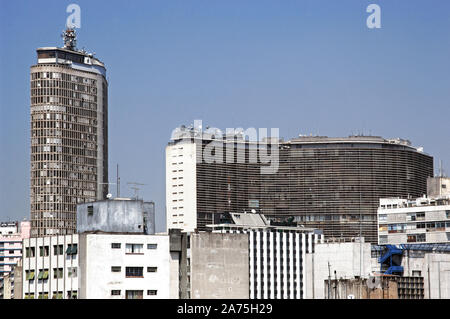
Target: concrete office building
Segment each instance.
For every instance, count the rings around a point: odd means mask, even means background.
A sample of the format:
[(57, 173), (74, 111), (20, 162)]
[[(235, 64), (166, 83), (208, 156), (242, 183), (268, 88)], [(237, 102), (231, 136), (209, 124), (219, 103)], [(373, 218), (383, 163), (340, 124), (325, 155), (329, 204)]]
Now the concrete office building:
[(251, 213), (227, 213), (216, 215), (217, 219), (215, 225), (208, 225), (214, 232), (247, 234), (249, 239), (249, 286), (250, 290), (249, 294), (251, 299), (301, 299), (305, 298), (307, 287), (306, 274), (308, 270), (306, 259), (307, 254), (313, 253), (315, 245), (324, 241), (321, 231), (306, 228), (286, 223), (282, 224), (271, 222), (261, 214)]
[[(272, 144), (252, 142), (246, 139), (245, 135), (238, 133), (222, 138), (213, 132), (182, 126), (174, 131), (166, 150), (166, 208), (167, 228), (179, 228), (184, 231), (207, 230), (206, 225), (213, 223), (213, 214), (256, 210), (272, 220), (283, 220), (290, 217), (307, 227), (321, 229), (326, 237), (352, 238), (360, 236), (360, 229), (367, 242), (377, 243), (377, 210), (380, 198), (396, 196), (401, 197), (413, 196), (419, 197), (426, 193), (427, 177), (433, 176), (433, 158), (425, 153), (422, 148), (413, 147), (409, 141), (369, 136), (352, 136), (345, 138), (335, 138), (315, 136), (301, 136), (287, 141), (277, 140)], [(260, 156), (262, 151), (272, 154), (278, 153), (279, 166), (274, 174), (261, 174), (261, 169), (270, 165), (261, 163)], [(214, 156), (223, 155), (222, 163), (211, 161), (207, 151), (215, 144)], [(256, 152), (257, 162), (251, 162), (252, 155)]]
[(30, 189), (31, 211), (31, 236), (36, 237), (51, 235), (62, 235), (71, 234), (76, 231), (76, 204), (104, 199), (107, 195), (108, 169), (108, 133), (107, 124), (108, 88), (105, 65), (91, 54), (76, 48), (75, 30), (67, 29), (64, 33), (64, 47), (43, 47), (37, 49), (37, 64), (30, 67), (31, 103), (31, 174)]
[(171, 288), (173, 292), (177, 291), (178, 295), (172, 293), (170, 298), (191, 299), (249, 299), (249, 240), (247, 234), (217, 233), (206, 232), (192, 233), (183, 232), (179, 229), (172, 229), (169, 231), (170, 241), (171, 269)]
[[(8, 299), (14, 296), (15, 281), (14, 270), (16, 266), (22, 258), (22, 240), (30, 237), (30, 221), (22, 221), (20, 222), (6, 222), (0, 223), (0, 298)], [(5, 281), (5, 276), (8, 279)]]

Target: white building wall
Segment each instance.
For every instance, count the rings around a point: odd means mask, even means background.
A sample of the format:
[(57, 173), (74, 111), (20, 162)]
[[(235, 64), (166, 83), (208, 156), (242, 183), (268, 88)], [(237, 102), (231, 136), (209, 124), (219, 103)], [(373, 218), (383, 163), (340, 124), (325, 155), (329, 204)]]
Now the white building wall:
[[(149, 299), (170, 298), (170, 264), (169, 239), (169, 235), (130, 235), (108, 234), (86, 234), (86, 246), (81, 248), (85, 250), (85, 261), (86, 267), (81, 269), (81, 275), (84, 282), (80, 294), (81, 298), (94, 299), (122, 299), (126, 298), (126, 290), (142, 291), (144, 299)], [(143, 278), (127, 278), (126, 273), (126, 267), (143, 267)], [(143, 245), (142, 253), (130, 254), (126, 253), (126, 244), (139, 244)], [(157, 272), (148, 272), (146, 267), (157, 267)], [(151, 295), (148, 294), (148, 290), (157, 290), (157, 295)], [(121, 268), (120, 272), (112, 272), (112, 266)], [(157, 249), (149, 249), (148, 244), (156, 244)], [(112, 290), (119, 290), (121, 295), (112, 295)], [(120, 244), (120, 248), (112, 248), (112, 243)]]
[(197, 225), (196, 188), (196, 144), (188, 141), (183, 141), (166, 147), (166, 224), (167, 230), (173, 228), (179, 228), (186, 232), (193, 232)]
[(314, 291), (308, 291), (308, 298), (321, 299), (326, 298), (325, 293), (324, 281), (328, 279), (329, 273), (328, 264), (330, 264), (331, 278), (335, 278), (335, 270), (337, 278), (353, 278), (358, 275), (364, 278), (369, 277), (372, 272), (371, 261), (371, 247), (370, 243), (361, 243), (352, 242), (350, 243), (320, 243), (316, 245), (314, 255), (309, 258), (311, 263), (308, 267), (306, 276), (313, 278), (313, 283), (306, 289), (310, 290), (314, 285)]

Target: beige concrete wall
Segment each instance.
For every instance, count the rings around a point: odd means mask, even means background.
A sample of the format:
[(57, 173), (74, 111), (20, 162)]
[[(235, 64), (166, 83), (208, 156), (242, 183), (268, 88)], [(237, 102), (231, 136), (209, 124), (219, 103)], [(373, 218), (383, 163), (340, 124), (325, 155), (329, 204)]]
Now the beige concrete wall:
[[(330, 299), (398, 299), (398, 286), (396, 281), (394, 278), (372, 277), (368, 279), (363, 279), (359, 278), (355, 279), (338, 279), (336, 284), (336, 280), (332, 279), (330, 283)], [(324, 285), (326, 298), (328, 298), (328, 280), (325, 280)]]
[(247, 234), (236, 234), (206, 233), (191, 234), (191, 299), (228, 299), (232, 298), (237, 299), (249, 299), (249, 242)]

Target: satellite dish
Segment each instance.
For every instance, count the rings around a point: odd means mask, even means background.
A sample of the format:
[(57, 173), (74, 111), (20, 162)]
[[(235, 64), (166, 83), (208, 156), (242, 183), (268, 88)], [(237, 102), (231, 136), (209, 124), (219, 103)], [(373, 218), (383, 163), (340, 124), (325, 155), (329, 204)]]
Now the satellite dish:
[(109, 193), (105, 196), (109, 199), (113, 196), (111, 195), (113, 194)]
[(381, 286), (381, 281), (379, 276), (370, 276), (367, 281), (367, 284), (368, 288), (373, 289), (380, 288)]

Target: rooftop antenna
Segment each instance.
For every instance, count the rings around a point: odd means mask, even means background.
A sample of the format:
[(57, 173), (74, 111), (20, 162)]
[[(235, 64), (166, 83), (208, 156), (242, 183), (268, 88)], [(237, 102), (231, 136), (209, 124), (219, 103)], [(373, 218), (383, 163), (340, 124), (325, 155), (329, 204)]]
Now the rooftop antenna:
[(119, 199), (120, 197), (120, 185), (119, 168), (119, 164), (117, 164), (116, 175), (116, 182), (117, 180), (116, 185), (117, 183), (116, 195)]
[(126, 184), (131, 185), (136, 185), (133, 187), (134, 186), (130, 187), (134, 190), (135, 195), (134, 197), (135, 199), (139, 199), (138, 194), (138, 193), (140, 189), (140, 188), (136, 186), (140, 185), (139, 186), (147, 185), (148, 184), (144, 184), (135, 182), (129, 182)]
[(68, 28), (64, 31), (63, 31), (62, 35), (64, 43), (64, 47), (63, 48), (74, 51), (76, 50), (76, 33), (74, 28), (66, 27)]
[(445, 173), (442, 165), (442, 160), (439, 160), (439, 177), (445, 177)]

